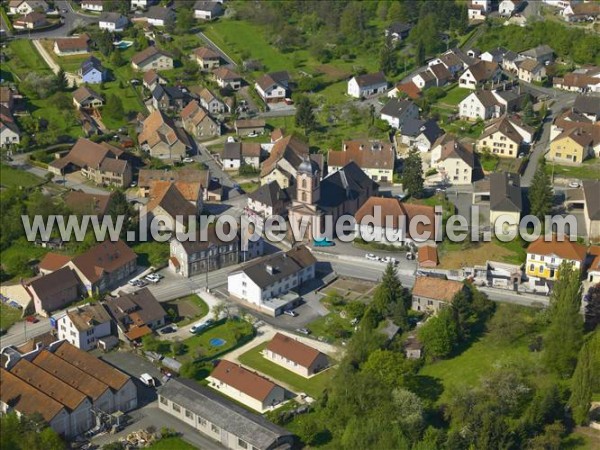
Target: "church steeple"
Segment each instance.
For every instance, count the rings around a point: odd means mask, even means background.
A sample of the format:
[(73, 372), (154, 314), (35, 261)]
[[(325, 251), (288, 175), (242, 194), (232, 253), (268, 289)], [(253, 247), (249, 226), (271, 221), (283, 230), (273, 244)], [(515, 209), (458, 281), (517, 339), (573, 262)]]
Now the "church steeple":
[(310, 160), (309, 156), (305, 156), (297, 171), (296, 184), (296, 200), (302, 203), (313, 205), (319, 202), (320, 195), (320, 172), (317, 164)]

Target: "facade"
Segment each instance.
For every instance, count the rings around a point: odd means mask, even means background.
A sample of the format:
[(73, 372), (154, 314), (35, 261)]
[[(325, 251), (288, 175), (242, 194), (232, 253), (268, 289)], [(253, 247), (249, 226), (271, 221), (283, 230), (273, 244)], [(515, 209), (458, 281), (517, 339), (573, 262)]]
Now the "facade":
[(482, 90), (471, 93), (459, 103), (459, 114), (461, 119), (474, 120), (487, 120), (498, 116), (498, 102), (494, 95), (491, 91)]
[(285, 390), (269, 380), (239, 365), (226, 360), (220, 360), (212, 372), (207, 378), (210, 387), (260, 413), (271, 410), (283, 402), (285, 398)]
[(76, 347), (84, 351), (88, 351), (97, 347), (97, 343), (98, 339), (111, 335), (111, 317), (101, 304), (88, 304), (69, 311), (57, 320), (57, 325), (58, 339), (67, 341)]
[(550, 143), (550, 150), (546, 155), (546, 160), (574, 164), (579, 164), (593, 154), (593, 150), (595, 141), (594, 136), (586, 130), (579, 128), (570, 128), (563, 132)]
[(150, 199), (146, 207), (146, 222), (151, 229), (155, 227), (163, 231), (168, 231), (187, 230), (190, 226), (190, 222), (195, 223), (200, 212), (201, 203), (198, 191), (190, 193), (196, 198), (196, 202), (188, 200), (185, 196), (186, 192), (181, 192), (180, 187), (175, 183), (164, 182), (166, 183), (156, 183), (153, 187), (150, 193)]
[(199, 99), (201, 106), (205, 109), (211, 114), (220, 114), (224, 113), (226, 108), (224, 103), (218, 98), (207, 88), (203, 88), (199, 93)]
[(266, 124), (264, 119), (237, 119), (234, 124), (236, 132), (239, 136), (244, 136), (255, 135), (264, 133)]
[(127, 26), (129, 21), (126, 17), (118, 13), (105, 13), (101, 15), (99, 22), (99, 29), (111, 32), (122, 32)]
[(180, 114), (184, 129), (192, 135), (200, 139), (209, 137), (218, 136), (221, 134), (221, 126), (218, 122), (211, 118), (207, 111), (200, 106), (196, 100), (195, 100), (187, 104)]
[(66, 266), (31, 281), (28, 286), (28, 290), (34, 302), (36, 313), (46, 317), (55, 310), (60, 309), (80, 298), (80, 281), (72, 270)]
[(400, 142), (410, 148), (415, 148), (422, 152), (426, 152), (430, 150), (435, 142), (443, 133), (435, 120), (431, 119), (427, 120), (413, 119), (407, 119), (400, 129)]
[(78, 74), (80, 76), (83, 83), (92, 84), (97, 84), (101, 83), (106, 80), (107, 72), (98, 59), (92, 56), (84, 61), (81, 65), (79, 69)]
[[(490, 174), (490, 226), (496, 230), (496, 234), (512, 232), (518, 228), (523, 210), (523, 198), (519, 176), (515, 174), (511, 174), (504, 172), (498, 172)], [(496, 224), (497, 220), (501, 217), (503, 218), (502, 229), (498, 229), (501, 223)]]
[(225, 67), (221, 66), (213, 71), (213, 76), (219, 87), (224, 88), (228, 88), (235, 91), (241, 89), (243, 79), (240, 75), (233, 71)]
[(142, 148), (152, 156), (161, 159), (173, 161), (181, 160), (186, 155), (188, 150), (192, 148), (192, 144), (189, 139), (184, 130), (177, 126), (172, 119), (166, 116), (159, 110), (154, 110), (143, 122), (142, 131), (138, 136), (138, 141)]
[(504, 116), (487, 126), (483, 133), (477, 142), (477, 147), (479, 151), (488, 151), (501, 157), (517, 158), (523, 139), (521, 135), (506, 116)]
[(381, 119), (389, 123), (390, 126), (397, 129), (401, 128), (405, 122), (410, 119), (418, 119), (419, 115), (419, 109), (412, 101), (406, 100), (402, 100), (395, 98), (391, 98), (382, 109), (380, 115)]
[(469, 89), (475, 90), (482, 86), (485, 83), (490, 81), (495, 82), (499, 81), (501, 74), (498, 64), (494, 62), (483, 61), (479, 61), (468, 67), (459, 79), (459, 86)]
[(264, 219), (274, 215), (278, 215), (283, 216), (287, 215), (287, 208), (291, 203), (291, 199), (287, 189), (282, 189), (277, 181), (272, 181), (261, 186), (255, 191), (249, 194), (247, 206), (250, 215), (257, 214)]
[(153, 46), (151, 46), (140, 52), (135, 54), (132, 58), (132, 66), (135, 70), (139, 70), (145, 72), (152, 70), (156, 71), (173, 69), (173, 60), (172, 56)]
[(8, 10), (9, 14), (14, 14), (25, 15), (30, 14), (34, 12), (46, 12), (49, 8), (47, 3), (43, 0), (11, 0), (8, 5), (9, 9)]
[(453, 185), (462, 185), (471, 184), (473, 180), (473, 172), (475, 165), (475, 159), (473, 151), (450, 135), (444, 135), (435, 143), (432, 150), (431, 167), (436, 168), (438, 172), (437, 176), (441, 182)]
[(531, 243), (527, 249), (526, 270), (526, 274), (533, 282), (540, 279), (546, 282), (552, 282), (559, 278), (559, 268), (562, 263), (566, 262), (575, 270), (582, 270), (586, 256), (586, 248), (582, 245), (575, 242), (571, 242), (567, 236), (561, 236), (554, 235), (550, 236), (542, 236), (535, 241)]
[(224, 170), (239, 170), (241, 166), (248, 166), (258, 170), (260, 169), (260, 165), (261, 145), (258, 143), (243, 143), (236, 142), (232, 143), (225, 143), (223, 152), (221, 158)]
[(206, 0), (198, 0), (194, 5), (194, 16), (196, 19), (207, 20), (212, 20), (222, 15), (224, 11), (222, 6), (220, 2), (216, 1)]
[(509, 17), (517, 13), (522, 10), (526, 3), (526, 1), (522, 0), (502, 0), (499, 5), (499, 14)]
[(81, 34), (81, 35), (74, 37), (56, 39), (54, 45), (54, 51), (58, 56), (72, 55), (85, 54), (89, 53), (89, 36), (86, 34)]
[(104, 98), (98, 94), (90, 88), (86, 86), (81, 86), (76, 90), (72, 93), (74, 105), (79, 109), (85, 108), (88, 109), (99, 108), (103, 106), (104, 102)]
[(158, 389), (158, 405), (160, 409), (177, 418), (204, 435), (218, 442), (226, 448), (234, 450), (273, 450), (294, 444), (294, 436), (286, 430), (271, 423), (261, 416), (248, 411), (214, 392), (211, 388), (204, 387), (193, 381), (180, 378), (168, 380), (165, 384)]
[(349, 80), (347, 86), (347, 92), (349, 96), (356, 98), (364, 98), (382, 94), (387, 90), (388, 86), (387, 80), (382, 72), (374, 73), (356, 76)]
[(280, 72), (276, 72), (265, 74), (256, 81), (255, 88), (260, 97), (267, 103), (283, 102), (289, 95), (290, 77), (288, 71), (282, 71)]
[(293, 372), (306, 378), (316, 374), (330, 366), (328, 356), (318, 350), (311, 347), (296, 339), (277, 332), (263, 351), (263, 356), (267, 359)]
[(81, 3), (81, 9), (89, 11), (100, 12), (104, 11), (103, 10), (103, 1), (101, 0), (83, 0)]
[(13, 145), (18, 145), (20, 141), (21, 132), (9, 108), (3, 105), (0, 108), (0, 148), (7, 147)]
[(239, 270), (230, 273), (228, 277), (228, 291), (232, 297), (242, 300), (251, 307), (273, 316), (279, 315), (292, 304), (298, 300), (297, 296), (285, 296), (292, 290), (296, 289), (301, 285), (315, 277), (316, 259), (307, 247), (301, 245), (283, 253), (279, 253), (261, 258), (243, 267)]
[(536, 82), (541, 82), (546, 76), (546, 69), (544, 65), (536, 60), (534, 59), (528, 58), (524, 60), (517, 63), (518, 72), (517, 73), (519, 79), (529, 83)]
[(164, 111), (172, 110), (174, 111), (178, 111), (182, 110), (187, 99), (187, 95), (179, 87), (173, 86), (165, 86), (158, 83), (155, 87), (152, 93), (152, 104), (155, 109), (160, 109)]
[(392, 182), (395, 162), (396, 153), (394, 147), (390, 144), (377, 141), (359, 140), (342, 141), (342, 151), (329, 151), (327, 160), (328, 168), (330, 174), (340, 170), (350, 162), (353, 161), (361, 168), (368, 177), (375, 181), (382, 182)]
[(455, 296), (464, 289), (464, 284), (458, 281), (448, 280), (440, 278), (434, 277), (417, 276), (412, 291), (412, 309), (418, 311), (426, 312), (435, 314), (442, 308), (450, 305)]
[(220, 54), (210, 48), (206, 47), (200, 47), (195, 49), (193, 53), (193, 57), (196, 61), (202, 70), (210, 70), (218, 68), (220, 65), (221, 59)]

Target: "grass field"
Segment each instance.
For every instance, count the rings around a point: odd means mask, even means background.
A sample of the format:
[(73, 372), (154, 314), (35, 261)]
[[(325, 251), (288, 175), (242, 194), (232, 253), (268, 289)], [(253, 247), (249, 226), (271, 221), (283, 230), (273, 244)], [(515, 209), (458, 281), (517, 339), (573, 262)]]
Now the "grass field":
[(24, 187), (29, 187), (37, 185), (45, 181), (41, 178), (23, 170), (16, 169), (5, 164), (0, 164), (0, 185), (7, 187), (19, 186)]
[(475, 139), (479, 138), (485, 128), (485, 124), (482, 122), (476, 122), (474, 123), (462, 120), (457, 120), (457, 121), (442, 124), (441, 126), (446, 132), (455, 134), (462, 137), (469, 137)]
[(131, 247), (138, 256), (138, 263), (143, 266), (152, 266), (156, 268), (166, 266), (169, 258), (169, 244), (166, 242), (149, 242), (151, 241), (137, 244)]
[(320, 395), (333, 375), (333, 370), (329, 369), (319, 374), (307, 379), (265, 359), (260, 352), (268, 345), (268, 341), (257, 346), (240, 356), (240, 362), (265, 374), (277, 381), (278, 380), (289, 385), (298, 392), (303, 392), (313, 397)]
[(196, 447), (188, 443), (181, 438), (177, 437), (171, 437), (167, 438), (164, 438), (154, 443), (146, 448), (149, 450), (196, 450)]
[(209, 311), (209, 307), (202, 298), (195, 294), (192, 294), (185, 297), (179, 298), (165, 303), (164, 306), (166, 311), (168, 312), (170, 308), (174, 308), (176, 312), (181, 320), (177, 321), (178, 326), (183, 326), (188, 324), (207, 315)]
[(553, 164), (549, 161), (546, 165), (546, 172), (551, 175), (553, 172), (555, 177), (560, 177), (582, 179), (600, 179), (600, 160), (596, 158), (585, 160), (581, 165), (571, 166), (557, 164)]
[(14, 40), (9, 44), (9, 48), (14, 56), (8, 61), (8, 65), (22, 80), (29, 72), (37, 72), (46, 75), (52, 74), (52, 72), (41, 56), (30, 41), (26, 39), (17, 39), (19, 40)]
[(471, 93), (473, 92), (472, 90), (455, 86), (448, 91), (445, 97), (441, 98), (439, 102), (448, 105), (456, 106), (465, 98)]
[(469, 242), (455, 243), (445, 240), (440, 247), (439, 252), (440, 263), (439, 268), (446, 269), (458, 269), (464, 267), (470, 267), (477, 265), (485, 264), (487, 260), (519, 264), (524, 262), (526, 255), (526, 251), (521, 245), (520, 241), (514, 241), (505, 243), (498, 241), (473, 243)]
[(18, 309), (8, 306), (3, 303), (0, 303), (0, 329), (5, 330), (9, 328), (15, 323), (21, 319), (22, 311)]
[(341, 338), (345, 338), (346, 339), (350, 337), (354, 331), (349, 319), (341, 318), (338, 312), (333, 312), (318, 318), (307, 325), (307, 328), (311, 331), (314, 336), (326, 338), (328, 342), (333, 342)]
[(15, 278), (21, 277), (25, 278), (33, 276), (34, 274), (30, 263), (35, 262), (43, 257), (50, 250), (40, 246), (36, 246), (32, 243), (28, 242), (24, 236), (12, 242), (10, 246), (0, 252), (0, 260), (6, 272), (11, 276)]

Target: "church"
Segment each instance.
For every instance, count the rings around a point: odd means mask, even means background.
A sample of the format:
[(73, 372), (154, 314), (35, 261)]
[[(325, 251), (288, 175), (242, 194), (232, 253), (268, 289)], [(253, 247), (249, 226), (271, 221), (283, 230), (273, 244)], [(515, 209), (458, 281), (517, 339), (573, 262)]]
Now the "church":
[(325, 217), (330, 216), (334, 227), (337, 219), (346, 214), (354, 216), (357, 211), (370, 197), (378, 194), (379, 185), (368, 177), (355, 162), (350, 162), (337, 171), (322, 179), (319, 165), (306, 156), (298, 168), (296, 180), (296, 194), (288, 213), (291, 229), (301, 229), (301, 225), (307, 222), (308, 226), (304, 239), (313, 239), (313, 229), (319, 229), (318, 235), (325, 230)]

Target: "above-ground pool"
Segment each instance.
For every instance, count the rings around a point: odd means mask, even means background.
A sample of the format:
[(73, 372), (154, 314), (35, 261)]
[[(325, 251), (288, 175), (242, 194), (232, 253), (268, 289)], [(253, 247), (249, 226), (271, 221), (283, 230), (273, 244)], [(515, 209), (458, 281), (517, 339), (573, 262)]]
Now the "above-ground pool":
[(113, 44), (118, 48), (121, 49), (125, 49), (131, 47), (129, 46), (133, 45), (133, 41), (120, 41), (116, 43)]
[(223, 339), (219, 338), (211, 338), (209, 342), (211, 346), (218, 347), (222, 346), (227, 342)]

